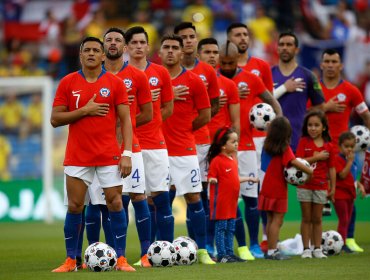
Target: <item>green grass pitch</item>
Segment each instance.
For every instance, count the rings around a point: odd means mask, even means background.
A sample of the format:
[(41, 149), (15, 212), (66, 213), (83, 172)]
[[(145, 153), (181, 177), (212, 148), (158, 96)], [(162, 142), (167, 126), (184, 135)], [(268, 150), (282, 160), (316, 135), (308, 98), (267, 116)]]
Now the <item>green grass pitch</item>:
[[(63, 234), (63, 224), (59, 222), (49, 225), (42, 223), (0, 223), (0, 279), (4, 280), (61, 279), (75, 279), (82, 280), (87, 279), (91, 280), (98, 279), (148, 279), (152, 280), (161, 279), (196, 279), (231, 280), (248, 279), (252, 280), (261, 279), (309, 279), (313, 280), (320, 279), (369, 279), (370, 255), (370, 222), (358, 222), (356, 226), (356, 240), (366, 251), (359, 254), (343, 254), (339, 256), (334, 256), (324, 260), (315, 259), (303, 260), (299, 257), (295, 257), (291, 260), (285, 261), (276, 261), (258, 260), (245, 263), (219, 264), (208, 266), (196, 264), (189, 266), (165, 268), (138, 268), (134, 273), (120, 272), (95, 273), (86, 271), (58, 274), (49, 272), (62, 263), (65, 257)], [(140, 248), (137, 237), (135, 226), (131, 224), (129, 228), (126, 254), (130, 264), (138, 261)], [(283, 226), (280, 236), (281, 239), (292, 238), (299, 230), (299, 222), (286, 222)], [(185, 226), (177, 225), (175, 237), (186, 234)], [(336, 222), (326, 222), (323, 226), (323, 230), (336, 229)], [(88, 246), (84, 243), (84, 249)]]

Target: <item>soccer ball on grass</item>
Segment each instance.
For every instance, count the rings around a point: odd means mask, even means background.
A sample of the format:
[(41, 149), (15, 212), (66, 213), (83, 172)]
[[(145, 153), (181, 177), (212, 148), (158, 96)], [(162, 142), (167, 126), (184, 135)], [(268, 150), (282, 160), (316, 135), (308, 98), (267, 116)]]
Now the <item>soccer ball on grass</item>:
[(195, 246), (196, 243), (191, 239), (186, 239), (182, 237), (181, 237), (174, 240), (173, 243), (174, 246), (176, 251), (176, 264), (181, 265), (190, 265), (196, 262), (197, 258), (197, 249)]
[(328, 230), (330, 231), (323, 232), (322, 235), (322, 245), (323, 251), (327, 256), (337, 255), (340, 253), (342, 248), (344, 244), (342, 237), (339, 233), (333, 230)]
[(117, 261), (117, 256), (115, 250), (107, 244), (101, 242), (97, 242), (88, 246), (85, 252), (84, 259), (88, 269), (94, 272), (101, 272), (110, 271), (114, 269), (116, 265)]
[(169, 267), (173, 265), (175, 263), (176, 259), (176, 253), (175, 248), (172, 243), (171, 243), (167, 241), (154, 241), (150, 246), (147, 253), (148, 255), (148, 259), (150, 263), (153, 267)]

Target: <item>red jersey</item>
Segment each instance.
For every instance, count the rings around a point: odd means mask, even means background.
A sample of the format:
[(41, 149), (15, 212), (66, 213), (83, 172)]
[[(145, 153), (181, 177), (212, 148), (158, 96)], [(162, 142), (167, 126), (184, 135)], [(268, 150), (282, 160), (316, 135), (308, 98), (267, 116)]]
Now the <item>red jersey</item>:
[(260, 78), (255, 75), (238, 68), (237, 73), (232, 79), (239, 89), (240, 86), (246, 86), (250, 89), (250, 93), (247, 98), (240, 98), (240, 138), (238, 150), (241, 151), (251, 150), (255, 150), (252, 135), (252, 130), (253, 126), (250, 124), (249, 117), (249, 112), (254, 103), (255, 98), (262, 94), (266, 89)]
[[(133, 101), (130, 105), (130, 114), (132, 125), (133, 132), (132, 147), (132, 152), (140, 152), (141, 149), (138, 138), (136, 134), (136, 122), (137, 108), (144, 104), (151, 102), (152, 98), (147, 79), (146, 75), (141, 71), (130, 65), (125, 63), (122, 69), (115, 75), (122, 80), (126, 87), (128, 95), (132, 95), (135, 97)], [(123, 142), (122, 144), (121, 150), (124, 150)]]
[(261, 159), (261, 168), (265, 173), (261, 191), (260, 194), (267, 198), (282, 199), (287, 199), (288, 197), (287, 183), (284, 176), (284, 168), (289, 166), (290, 162), (295, 158), (294, 154), (290, 146), (288, 146), (282, 155), (278, 155), (271, 157), (263, 149)]
[[(273, 93), (273, 81), (271, 69), (269, 64), (265, 61), (261, 59), (251, 56), (248, 59), (248, 60), (246, 65), (241, 67), (242, 69), (255, 75), (259, 77), (262, 81), (267, 89), (270, 93)], [(266, 136), (266, 132), (264, 131), (260, 131), (254, 128), (253, 129), (253, 137), (262, 137)], [(254, 104), (260, 103), (263, 102), (260, 98), (256, 98), (254, 102)]]
[(96, 82), (91, 83), (86, 81), (82, 71), (72, 73), (63, 78), (59, 83), (53, 103), (53, 107), (62, 106), (66, 106), (69, 112), (76, 110), (86, 105), (91, 98), (96, 95), (94, 102), (99, 103), (109, 103), (109, 113), (105, 117), (97, 116), (86, 116), (73, 123), (69, 124), (69, 132), (65, 155), (64, 166), (98, 166), (117, 165), (120, 158), (120, 151), (118, 142), (116, 138), (116, 121), (117, 117), (116, 110), (116, 106), (120, 104), (124, 104), (128, 105), (127, 92), (120, 80), (112, 74), (103, 70)]
[(325, 150), (329, 153), (329, 157), (326, 161), (321, 161), (321, 160), (311, 164), (311, 166), (313, 169), (313, 174), (311, 179), (307, 183), (303, 185), (297, 187), (313, 190), (328, 190), (328, 173), (330, 168), (335, 167), (335, 151), (333, 145), (329, 142), (325, 142), (322, 147), (317, 147), (312, 139), (308, 137), (302, 137), (299, 142), (296, 152), (296, 156), (301, 158), (305, 158), (312, 157), (315, 153), (320, 152)]
[(218, 182), (217, 184), (211, 184), (209, 190), (210, 219), (213, 220), (223, 220), (236, 218), (237, 206), (240, 188), (237, 160), (221, 154), (212, 159), (208, 172), (208, 178), (216, 178)]
[(330, 131), (330, 134), (332, 138), (333, 145), (338, 146), (338, 140), (341, 133), (349, 130), (351, 111), (355, 108), (357, 113), (360, 114), (368, 110), (368, 109), (361, 93), (357, 88), (348, 82), (343, 79), (336, 87), (332, 89), (328, 89), (322, 81), (320, 82), (325, 99), (325, 102), (329, 101), (331, 98), (335, 97), (341, 103), (346, 105), (345, 111), (341, 113), (333, 112), (326, 112), (326, 114)]
[(153, 101), (153, 119), (148, 123), (141, 126), (136, 129), (137, 136), (139, 140), (142, 149), (167, 149), (162, 129), (162, 123), (161, 104), (169, 102), (174, 98), (171, 82), (171, 78), (167, 69), (160, 65), (148, 62), (148, 64), (144, 72), (148, 78), (150, 90), (160, 88), (161, 90), (158, 100)]
[[(207, 87), (208, 96), (209, 100), (219, 97), (219, 87), (217, 79), (216, 72), (213, 67), (206, 63), (197, 59), (196, 59), (194, 68), (191, 71), (199, 76)], [(194, 132), (196, 144), (210, 144), (211, 141), (207, 124)], [(195, 116), (197, 116), (197, 112), (195, 112)]]
[(347, 176), (343, 179), (340, 179), (338, 175), (345, 167), (346, 163), (346, 160), (343, 155), (337, 154), (335, 161), (335, 166), (337, 175), (336, 179), (335, 200), (340, 199), (353, 199), (353, 201), (356, 197), (355, 183), (355, 179), (350, 171)]
[(238, 91), (238, 89), (233, 81), (225, 77), (218, 73), (217, 78), (220, 91), (220, 96), (227, 95), (227, 103), (221, 108), (217, 114), (213, 116), (211, 120), (208, 124), (210, 134), (210, 138), (213, 139), (215, 134), (219, 128), (223, 127), (226, 125), (231, 125), (229, 110), (229, 105), (234, 104), (238, 104), (240, 101)]
[(201, 79), (196, 75), (190, 71), (188, 71), (184, 68), (181, 74), (172, 80), (172, 86), (185, 86), (189, 87), (189, 94), (183, 96), (187, 100), (175, 100), (173, 114), (163, 122), (163, 132), (164, 134), (169, 156), (181, 156), (196, 155), (195, 141), (192, 127), (192, 123), (194, 119), (194, 111), (202, 109), (210, 108), (210, 103), (206, 89)]

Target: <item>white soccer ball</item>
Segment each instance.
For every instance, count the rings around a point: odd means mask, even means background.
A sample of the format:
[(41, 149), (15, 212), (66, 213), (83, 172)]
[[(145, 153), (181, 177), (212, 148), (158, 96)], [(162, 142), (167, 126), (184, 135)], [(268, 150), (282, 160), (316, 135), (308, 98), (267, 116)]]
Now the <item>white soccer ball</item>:
[(148, 259), (150, 263), (153, 267), (169, 267), (176, 263), (176, 253), (175, 248), (172, 243), (171, 243), (167, 241), (154, 241), (150, 246), (147, 253), (148, 255)]
[(184, 240), (193, 244), (196, 250), (198, 250), (198, 246), (196, 242), (191, 238), (187, 236), (180, 236), (176, 238), (173, 242), (174, 243)]
[(329, 256), (336, 255), (340, 254), (342, 248), (344, 244), (344, 242), (341, 235), (337, 232), (333, 230), (328, 230), (330, 231), (323, 232), (322, 235), (322, 248), (324, 253)]
[(181, 265), (190, 265), (197, 261), (197, 248), (195, 247), (195, 243), (192, 239), (188, 240), (184, 238), (178, 238), (174, 240), (173, 244), (175, 248), (176, 252), (176, 264)]
[(249, 117), (250, 121), (257, 130), (261, 130), (262, 131), (266, 130), (267, 126), (276, 116), (276, 115), (273, 109), (269, 104), (265, 103), (259, 103), (254, 105), (251, 109), (249, 113)]
[[(302, 185), (306, 182), (308, 178), (308, 174), (300, 170), (293, 166), (289, 166), (291, 167), (285, 167), (284, 170), (284, 175), (287, 182), (293, 185)], [(310, 167), (310, 164), (305, 160), (301, 158), (295, 158), (299, 161), (304, 164), (308, 167)]]
[(357, 126), (353, 126), (350, 131), (355, 135), (356, 139), (355, 151), (357, 152), (362, 150), (366, 150), (368, 146), (369, 148), (370, 142), (370, 132), (368, 128), (362, 125), (355, 125)]
[(88, 269), (94, 272), (101, 272), (110, 271), (114, 269), (116, 265), (117, 261), (117, 256), (115, 250), (107, 244), (101, 242), (97, 242), (88, 246), (85, 252), (84, 259)]

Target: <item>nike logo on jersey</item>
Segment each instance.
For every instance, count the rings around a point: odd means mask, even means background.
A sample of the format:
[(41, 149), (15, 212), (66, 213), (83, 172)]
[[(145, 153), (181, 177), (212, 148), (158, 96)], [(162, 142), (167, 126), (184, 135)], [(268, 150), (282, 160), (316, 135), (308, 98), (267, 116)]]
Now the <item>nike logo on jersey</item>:
[(81, 92), (83, 90), (75, 90), (77, 91), (72, 91), (72, 94), (75, 94)]
[(233, 169), (229, 168), (231, 169), (227, 169), (224, 171), (229, 172)]
[(150, 219), (147, 217), (141, 220), (137, 220), (138, 223), (140, 223), (144, 221)]
[(125, 236), (125, 234), (118, 236), (117, 235), (115, 236), (117, 240), (118, 239), (119, 239)]
[(305, 148), (304, 151), (312, 151), (312, 149), (310, 148)]

